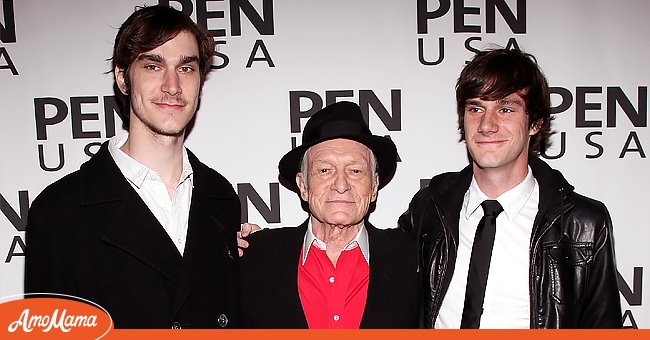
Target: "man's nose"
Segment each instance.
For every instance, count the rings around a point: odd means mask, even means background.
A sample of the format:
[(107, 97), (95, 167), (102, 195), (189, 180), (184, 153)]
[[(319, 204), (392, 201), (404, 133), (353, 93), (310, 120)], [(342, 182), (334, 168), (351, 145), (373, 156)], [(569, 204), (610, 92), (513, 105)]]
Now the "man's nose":
[(332, 184), (332, 189), (340, 193), (343, 193), (350, 189), (350, 187), (348, 179), (345, 172), (343, 171), (338, 171), (335, 176), (334, 181)]
[(180, 85), (180, 80), (178, 75), (175, 69), (169, 69), (165, 71), (162, 87), (161, 90), (166, 93), (173, 96), (181, 93), (182, 89)]
[(482, 133), (497, 132), (499, 128), (497, 120), (496, 112), (492, 110), (486, 110), (481, 118), (480, 123), (478, 127), (478, 132)]

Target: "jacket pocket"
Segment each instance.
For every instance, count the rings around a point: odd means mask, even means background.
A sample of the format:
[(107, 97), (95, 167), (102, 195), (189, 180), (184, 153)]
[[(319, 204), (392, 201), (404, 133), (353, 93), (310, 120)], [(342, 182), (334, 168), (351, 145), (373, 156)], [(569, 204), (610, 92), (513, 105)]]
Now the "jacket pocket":
[(572, 242), (565, 239), (557, 243), (549, 244), (544, 246), (545, 258), (548, 266), (549, 278), (549, 282), (551, 286), (552, 296), (559, 304), (577, 304), (581, 301), (588, 278), (589, 273), (588, 269), (593, 257), (593, 243), (589, 242)]

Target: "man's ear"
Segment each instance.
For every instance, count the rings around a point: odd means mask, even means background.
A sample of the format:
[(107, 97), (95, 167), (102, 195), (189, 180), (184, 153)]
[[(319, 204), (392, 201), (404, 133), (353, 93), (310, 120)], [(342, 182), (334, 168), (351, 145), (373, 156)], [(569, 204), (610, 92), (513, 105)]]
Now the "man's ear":
[(376, 173), (373, 175), (373, 179), (372, 179), (374, 183), (373, 188), (371, 199), (371, 203), (372, 202), (376, 201), (378, 195), (379, 181), (379, 175), (380, 174)]
[(298, 172), (295, 179), (300, 192), (300, 196), (303, 200), (307, 202), (309, 197), (307, 187), (303, 180), (302, 173)]
[(543, 119), (539, 119), (538, 121), (534, 122), (530, 128), (529, 135), (532, 136), (536, 134), (540, 131), (544, 121)]
[(128, 95), (129, 91), (128, 87), (126, 83), (125, 74), (124, 75), (125, 70), (116, 66), (114, 69), (115, 80), (117, 85), (120, 90), (124, 95)]

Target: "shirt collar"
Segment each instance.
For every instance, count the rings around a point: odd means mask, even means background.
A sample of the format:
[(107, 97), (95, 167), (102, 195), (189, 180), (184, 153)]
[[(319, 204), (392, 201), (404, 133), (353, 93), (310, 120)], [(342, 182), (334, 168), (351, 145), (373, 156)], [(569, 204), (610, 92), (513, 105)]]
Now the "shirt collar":
[[(367, 231), (363, 222), (361, 228), (353, 240), (344, 247), (344, 251), (353, 249), (358, 246), (360, 249), (365, 260), (369, 265), (369, 244)], [(322, 250), (326, 250), (326, 244), (321, 240), (320, 240), (314, 235), (312, 227), (311, 217), (308, 222), (307, 231), (304, 238), (301, 262), (304, 265), (310, 250), (312, 243), (318, 248)]]
[[(128, 133), (123, 133), (125, 134), (118, 135), (110, 139), (108, 146), (109, 151), (115, 162), (127, 180), (128, 180), (139, 189), (147, 177), (148, 173), (152, 173), (158, 175), (155, 171), (135, 160), (120, 149), (124, 144), (128, 138)], [(189, 178), (193, 186), (193, 170), (189, 160), (187, 150), (183, 147), (182, 151), (183, 165), (183, 169), (179, 180), (179, 184)]]
[[(511, 189), (503, 193), (495, 199), (501, 204), (508, 219), (512, 220), (516, 218), (532, 194), (537, 183), (536, 179), (533, 176), (530, 167), (528, 167), (528, 171), (526, 176), (523, 181)], [(487, 195), (482, 192), (474, 178), (473, 177), (468, 192), (467, 191), (468, 198), (464, 207), (465, 213), (465, 218), (469, 219), (480, 206), (483, 201), (491, 199)]]

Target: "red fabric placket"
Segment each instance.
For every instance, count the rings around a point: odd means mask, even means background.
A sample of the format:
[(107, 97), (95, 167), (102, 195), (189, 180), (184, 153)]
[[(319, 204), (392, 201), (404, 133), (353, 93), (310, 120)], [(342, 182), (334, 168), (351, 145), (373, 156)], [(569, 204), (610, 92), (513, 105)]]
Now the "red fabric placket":
[(325, 252), (312, 245), (306, 260), (302, 266), (299, 259), (298, 282), (298, 288), (303, 310), (310, 328), (353, 329), (359, 328), (365, 306), (368, 291), (369, 267), (359, 247), (343, 251), (339, 257), (335, 268)]

